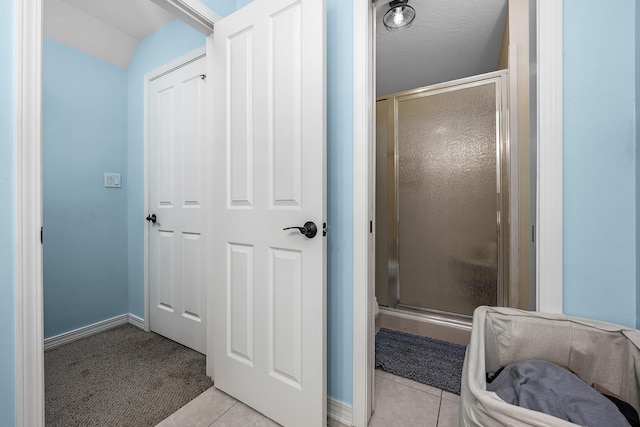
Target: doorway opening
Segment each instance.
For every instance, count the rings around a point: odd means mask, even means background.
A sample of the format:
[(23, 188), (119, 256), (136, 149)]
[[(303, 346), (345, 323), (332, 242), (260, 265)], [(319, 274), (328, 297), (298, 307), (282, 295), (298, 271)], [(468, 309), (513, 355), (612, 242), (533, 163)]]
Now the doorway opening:
[[(39, 21), (46, 31), (33, 32), (44, 39), (36, 57), (44, 62), (43, 94), (43, 169), (44, 241), (44, 271), (40, 280), (48, 282), (42, 289), (43, 297), (34, 307), (41, 313), (43, 330), (38, 333), (39, 349), (31, 353), (41, 366), (44, 350), (128, 323), (142, 329), (148, 328), (149, 315), (144, 315), (143, 278), (142, 228), (146, 223), (142, 214), (143, 197), (144, 72), (204, 44), (205, 36), (151, 2), (134, 10), (143, 16), (120, 31), (110, 18), (123, 20), (122, 5), (94, 6), (93, 14), (64, 2), (47, 2), (44, 9), (38, 7)], [(42, 397), (33, 413), (34, 420), (44, 420), (43, 372), (33, 370), (38, 391), (30, 395)], [(137, 29), (136, 37), (123, 37), (132, 27)], [(169, 47), (161, 40), (163, 36), (174, 43)], [(129, 158), (138, 167), (128, 167)], [(147, 39), (139, 45), (137, 37)], [(36, 421), (25, 424), (39, 425)]]
[[(413, 0), (416, 17), (411, 27), (402, 32), (388, 32), (381, 23), (388, 5), (378, 5), (375, 14), (375, 56), (376, 134), (375, 159), (371, 166), (375, 181), (375, 296), (380, 307), (379, 326), (386, 326), (447, 339), (447, 331), (424, 326), (431, 320), (453, 327), (449, 340), (464, 343), (468, 338), (473, 310), (480, 305), (512, 306), (530, 308), (529, 241), (520, 242), (519, 236), (530, 224), (530, 181), (528, 80), (517, 81), (517, 65), (528, 64), (530, 33), (520, 34), (513, 29), (521, 26), (528, 29), (530, 24), (528, 4), (504, 0), (488, 0), (474, 5), (472, 10), (460, 1), (444, 5), (426, 0)], [(478, 107), (469, 87), (496, 77), (485, 107)], [(474, 124), (484, 115), (491, 118), (482, 129)], [(483, 146), (479, 140), (488, 137)]]
[[(519, 90), (517, 100), (511, 103), (512, 108), (524, 104), (526, 108), (519, 110), (519, 120), (528, 120), (530, 126), (518, 126), (518, 137), (526, 136), (531, 145), (517, 144), (512, 148), (527, 147), (518, 163), (512, 166), (526, 166), (513, 176), (524, 180), (511, 179), (511, 185), (517, 189), (526, 188), (528, 192), (520, 194), (525, 210), (518, 204), (520, 213), (530, 215), (525, 221), (521, 221), (519, 232), (522, 236), (520, 250), (525, 246), (531, 255), (522, 260), (531, 264), (511, 276), (517, 282), (520, 278), (520, 286), (509, 294), (509, 306), (519, 306), (512, 300), (519, 298), (521, 306), (533, 309), (545, 307), (554, 310), (557, 304), (548, 302), (557, 299), (561, 283), (554, 280), (560, 278), (557, 260), (541, 253), (540, 245), (556, 254), (550, 245), (559, 238), (556, 233), (551, 234), (552, 228), (528, 228), (542, 217), (549, 221), (549, 226), (556, 226), (562, 221), (556, 201), (562, 199), (549, 198), (556, 194), (555, 187), (546, 185), (557, 181), (550, 175), (542, 183), (537, 172), (543, 163), (555, 173), (559, 164), (545, 154), (558, 156), (556, 148), (540, 142), (538, 134), (543, 131), (557, 139), (561, 137), (557, 109), (540, 111), (538, 104), (543, 101), (556, 108), (561, 97), (557, 84), (561, 79), (561, 22), (556, 19), (558, 8), (552, 3), (528, 1), (513, 1), (509, 2), (508, 18), (516, 20), (508, 26), (512, 43), (518, 40), (517, 62), (520, 73), (512, 73), (511, 78), (518, 77), (519, 88), (526, 88), (527, 98)], [(375, 64), (380, 55), (376, 53), (376, 10), (388, 8), (386, 0), (379, 0), (370, 4), (355, 5), (354, 21), (356, 38), (355, 75), (367, 76), (355, 84), (354, 197), (354, 238), (355, 242), (354, 265), (354, 387), (353, 421), (357, 425), (365, 425), (373, 407), (374, 383), (373, 379), (375, 294), (374, 289), (374, 237), (370, 231), (375, 215), (373, 188), (374, 171), (373, 146), (375, 139), (375, 104), (376, 96), (375, 83), (380, 74)], [(542, 283), (538, 289), (539, 275), (544, 272), (554, 278), (547, 286)], [(513, 29), (518, 27), (517, 22), (523, 23), (520, 29), (526, 40), (514, 36)], [(537, 188), (544, 188), (549, 196), (541, 200)], [(548, 37), (538, 38), (539, 27), (544, 27)], [(518, 268), (521, 264), (510, 259), (510, 269)], [(443, 31), (436, 37), (441, 43), (444, 33), (448, 36), (451, 32)], [(405, 311), (401, 316), (413, 319), (414, 315)], [(514, 15), (513, 3), (518, 6), (518, 16)], [(450, 48), (448, 55), (455, 57), (456, 50)], [(450, 75), (444, 81), (462, 77)], [(434, 320), (431, 324), (437, 326), (443, 322)], [(432, 61), (431, 66), (437, 68), (439, 63)], [(359, 286), (360, 281), (366, 281), (366, 286)], [(396, 81), (405, 81), (404, 77), (398, 77)], [(513, 49), (507, 44), (506, 53)], [(418, 83), (409, 88), (422, 87)], [(541, 144), (546, 147), (541, 155)], [(540, 156), (540, 163), (536, 162), (536, 156)], [(544, 74), (544, 80), (539, 77), (540, 73)], [(456, 322), (446, 321), (450, 325)]]

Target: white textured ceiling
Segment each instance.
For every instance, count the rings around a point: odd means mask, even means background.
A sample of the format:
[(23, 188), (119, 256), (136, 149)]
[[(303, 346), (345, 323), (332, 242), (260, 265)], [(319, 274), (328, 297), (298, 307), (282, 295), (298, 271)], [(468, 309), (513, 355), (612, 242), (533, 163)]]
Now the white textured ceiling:
[(65, 2), (74, 6), (96, 17), (139, 40), (143, 38), (168, 22), (173, 16), (150, 0), (64, 0)]
[(171, 20), (173, 16), (150, 0), (44, 0), (44, 36), (127, 69), (139, 41)]
[(380, 96), (470, 76), (476, 75), (496, 70), (507, 16), (507, 0), (409, 0), (409, 4), (416, 10), (416, 17), (411, 27), (401, 32), (390, 32), (382, 25), (382, 16), (389, 9), (388, 5), (382, 5), (377, 9), (376, 56), (377, 95)]

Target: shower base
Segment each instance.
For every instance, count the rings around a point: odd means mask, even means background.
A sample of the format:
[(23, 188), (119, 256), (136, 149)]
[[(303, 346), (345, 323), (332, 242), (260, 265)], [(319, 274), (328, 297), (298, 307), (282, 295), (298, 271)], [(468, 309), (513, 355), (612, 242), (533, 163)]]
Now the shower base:
[(470, 340), (471, 330), (471, 318), (461, 317), (453, 317), (444, 315), (427, 313), (412, 310), (408, 308), (404, 309), (396, 309), (385, 307), (380, 307), (379, 311), (379, 315), (376, 320), (376, 328), (385, 328), (446, 341), (462, 345), (468, 345)]

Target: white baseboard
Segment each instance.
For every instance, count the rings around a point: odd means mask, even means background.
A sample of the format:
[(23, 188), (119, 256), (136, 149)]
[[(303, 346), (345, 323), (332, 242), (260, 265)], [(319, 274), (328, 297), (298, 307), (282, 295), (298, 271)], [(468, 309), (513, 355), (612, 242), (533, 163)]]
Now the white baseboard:
[(352, 426), (353, 411), (352, 407), (346, 404), (331, 397), (327, 397), (327, 413), (329, 421), (328, 425), (333, 427), (340, 426)]
[(107, 330), (122, 325), (129, 323), (129, 314), (123, 314), (118, 316), (83, 327), (61, 334), (48, 338), (44, 340), (44, 350), (52, 349), (61, 345), (81, 339)]
[(145, 323), (144, 319), (132, 314), (128, 314), (128, 323), (140, 329), (145, 330), (146, 330)]

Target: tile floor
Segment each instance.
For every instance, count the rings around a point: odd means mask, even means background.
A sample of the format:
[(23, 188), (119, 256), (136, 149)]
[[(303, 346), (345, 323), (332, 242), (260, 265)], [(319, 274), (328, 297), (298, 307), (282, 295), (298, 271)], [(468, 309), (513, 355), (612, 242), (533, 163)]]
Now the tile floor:
[[(458, 411), (460, 400), (459, 396), (436, 388), (390, 374), (376, 369), (375, 411), (369, 425), (371, 427), (390, 427), (394, 426), (413, 427), (455, 427), (459, 425)], [(274, 422), (222, 392), (212, 387), (155, 427), (232, 427), (245, 426), (264, 427), (279, 426)]]
[(369, 427), (411, 426), (430, 427), (459, 427), (459, 396), (412, 380), (396, 376), (380, 370), (376, 370), (375, 399), (375, 408), (374, 413), (369, 423)]

